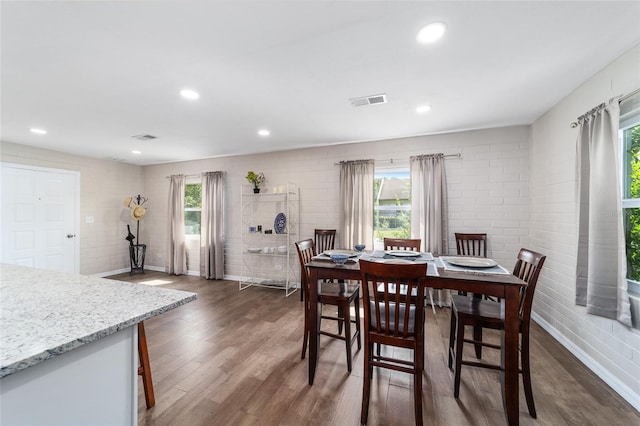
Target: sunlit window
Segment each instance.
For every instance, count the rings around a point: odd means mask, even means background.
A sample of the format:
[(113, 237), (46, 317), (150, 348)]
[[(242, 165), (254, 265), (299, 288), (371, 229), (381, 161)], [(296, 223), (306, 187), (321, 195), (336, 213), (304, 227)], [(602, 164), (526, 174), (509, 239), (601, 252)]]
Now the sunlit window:
[(185, 235), (200, 235), (201, 213), (201, 183), (193, 184), (186, 183), (185, 188)]
[(636, 97), (635, 104), (632, 98), (627, 105), (621, 105), (621, 112), (620, 135), (622, 159), (622, 197), (623, 219), (625, 238), (627, 262), (627, 277), (629, 281), (629, 290), (640, 294), (640, 104), (640, 97)]
[(410, 187), (410, 178), (408, 169), (401, 171), (375, 172), (374, 199), (374, 248), (379, 249), (383, 249), (383, 240), (385, 237), (392, 238), (410, 238), (410, 228), (411, 206), (410, 196), (411, 192)]

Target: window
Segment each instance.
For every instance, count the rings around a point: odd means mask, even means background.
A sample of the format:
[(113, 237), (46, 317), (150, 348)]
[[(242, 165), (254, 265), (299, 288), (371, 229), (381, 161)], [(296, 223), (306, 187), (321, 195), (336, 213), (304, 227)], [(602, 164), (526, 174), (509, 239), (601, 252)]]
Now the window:
[(410, 194), (410, 181), (409, 170), (392, 171), (376, 172), (375, 176), (374, 197), (374, 248), (379, 249), (383, 249), (383, 240), (385, 237), (396, 238), (410, 238), (410, 217), (411, 213)]
[(630, 291), (640, 294), (640, 95), (629, 99), (621, 105), (621, 112), (620, 135), (622, 159), (622, 193), (623, 223), (625, 239), (627, 262), (627, 275)]
[(198, 236), (200, 235), (201, 213), (201, 183), (196, 183), (189, 184), (188, 182), (185, 186), (185, 235), (191, 235)]

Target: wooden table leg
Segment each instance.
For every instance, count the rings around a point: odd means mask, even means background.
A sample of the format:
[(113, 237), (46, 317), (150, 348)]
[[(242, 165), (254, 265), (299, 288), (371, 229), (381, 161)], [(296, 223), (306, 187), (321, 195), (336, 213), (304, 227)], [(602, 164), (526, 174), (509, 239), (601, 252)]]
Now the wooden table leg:
[(504, 316), (505, 322), (502, 334), (501, 369), (501, 378), (503, 405), (508, 425), (515, 426), (519, 424), (519, 342), (519, 287), (515, 286), (505, 286)]
[(318, 332), (321, 317), (320, 313), (321, 307), (318, 298), (318, 276), (316, 268), (310, 268), (309, 273), (309, 293), (308, 295), (310, 303), (308, 327), (309, 325), (309, 362), (308, 379), (309, 385), (313, 385), (316, 369), (319, 359), (320, 336)]

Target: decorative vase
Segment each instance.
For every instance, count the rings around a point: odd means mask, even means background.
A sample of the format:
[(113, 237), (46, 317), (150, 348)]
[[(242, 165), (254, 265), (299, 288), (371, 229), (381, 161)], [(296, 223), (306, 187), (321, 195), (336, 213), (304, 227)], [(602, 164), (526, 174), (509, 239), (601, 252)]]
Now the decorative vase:
[(260, 188), (253, 188), (253, 192), (256, 194), (260, 193)]

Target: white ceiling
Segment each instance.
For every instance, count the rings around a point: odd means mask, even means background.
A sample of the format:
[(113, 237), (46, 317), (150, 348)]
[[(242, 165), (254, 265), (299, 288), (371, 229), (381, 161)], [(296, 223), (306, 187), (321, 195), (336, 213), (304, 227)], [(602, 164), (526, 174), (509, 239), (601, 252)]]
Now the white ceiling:
[[(529, 124), (626, 50), (640, 43), (640, 1), (617, 2), (351, 1), (55, 1), (1, 1), (1, 137), (3, 141), (143, 165), (167, 162), (501, 126)], [(443, 39), (434, 45), (418, 45), (414, 39), (419, 28), (434, 21), (446, 22), (448, 29)], [(349, 98), (386, 93), (388, 104), (354, 108)], [(198, 101), (186, 101), (177, 93), (188, 86), (202, 95)], [(429, 113), (417, 115), (414, 108), (425, 103), (433, 106)], [(152, 141), (139, 141), (131, 137), (142, 133), (159, 137)], [(31, 127), (45, 128), (47, 136), (29, 133)], [(256, 135), (261, 127), (272, 131), (267, 139)]]

